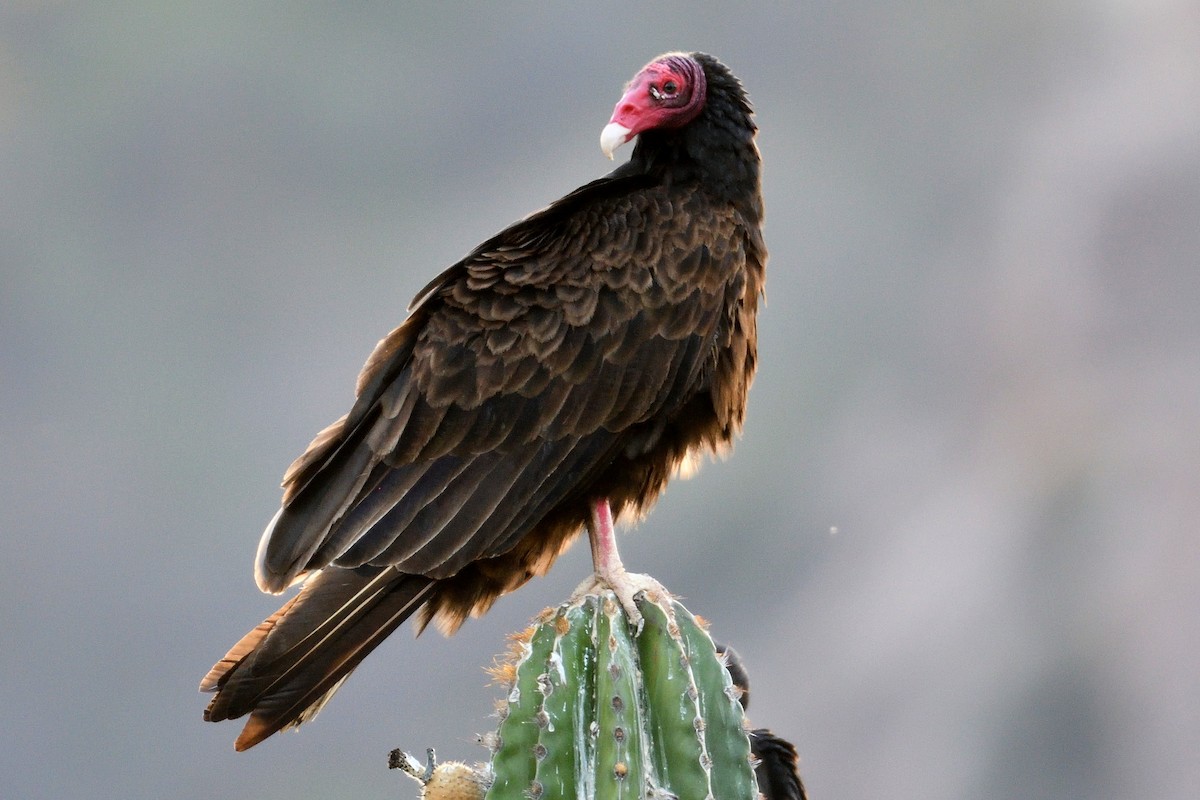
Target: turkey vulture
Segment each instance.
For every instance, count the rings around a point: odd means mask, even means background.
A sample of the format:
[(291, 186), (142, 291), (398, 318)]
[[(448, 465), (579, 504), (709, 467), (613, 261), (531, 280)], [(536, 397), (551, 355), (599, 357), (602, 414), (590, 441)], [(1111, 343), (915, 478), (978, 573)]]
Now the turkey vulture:
[(760, 161), (750, 105), (738, 79), (717, 59), (702, 53), (669, 53), (648, 63), (627, 86), (600, 138), (605, 155), (637, 136), (630, 161), (493, 236), (428, 284), (412, 302), (407, 320), (378, 343), (359, 376), (351, 411), (320, 433), (284, 474), (282, 506), (261, 537), (254, 571), (261, 590), (276, 593), (302, 582), (299, 593), (237, 643), (201, 681), (201, 691), (216, 692), (204, 714), (210, 722), (251, 715), (235, 744), (239, 751), (311, 718), (365, 656), (410, 615), (421, 630), (432, 621), (447, 633), (540, 573), (587, 527), (598, 574), (629, 604), (638, 584), (623, 571), (613, 543), (612, 518), (645, 512), (677, 469), (701, 455), (722, 452), (740, 429), (756, 360), (756, 315), (767, 255), (761, 231)]

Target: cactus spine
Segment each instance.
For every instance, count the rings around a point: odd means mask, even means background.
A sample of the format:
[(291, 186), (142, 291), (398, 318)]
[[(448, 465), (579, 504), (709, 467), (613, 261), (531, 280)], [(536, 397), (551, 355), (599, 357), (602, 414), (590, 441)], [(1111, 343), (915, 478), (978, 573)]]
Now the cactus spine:
[(755, 800), (757, 791), (743, 715), (730, 679), (708, 635), (684, 607), (673, 600), (637, 600), (644, 624), (635, 637), (625, 613), (610, 592), (582, 596), (543, 614), (536, 626), (514, 642), (508, 663), (496, 669), (509, 693), (500, 710), (501, 722), (495, 737), (486, 737), (493, 749), (488, 800), (627, 800), (674, 797), (684, 800)]

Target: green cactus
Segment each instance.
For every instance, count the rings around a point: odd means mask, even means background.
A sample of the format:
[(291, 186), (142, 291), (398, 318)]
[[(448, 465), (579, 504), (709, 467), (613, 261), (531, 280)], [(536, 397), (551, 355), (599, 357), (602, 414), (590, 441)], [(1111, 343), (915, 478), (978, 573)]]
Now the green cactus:
[(438, 764), (431, 749), (425, 763), (398, 750), (391, 753), (391, 763), (421, 781), (423, 800), (756, 800), (758, 793), (743, 712), (729, 674), (704, 628), (682, 605), (672, 599), (638, 597), (640, 632), (610, 591), (583, 595), (542, 614), (528, 630), (513, 637), (507, 656), (491, 671), (508, 693), (498, 704), (499, 728), (481, 739), (491, 752), (491, 764), (471, 767), (456, 761)]
[(485, 800), (615, 800), (675, 797), (685, 800), (755, 800), (757, 792), (743, 716), (729, 677), (706, 632), (683, 606), (672, 600), (637, 599), (644, 626), (635, 636), (625, 612), (611, 592), (584, 595), (542, 615), (537, 625), (515, 641), (508, 661), (496, 670), (509, 693), (500, 710), (501, 723), (495, 736), (485, 738), (492, 748), (491, 781)]

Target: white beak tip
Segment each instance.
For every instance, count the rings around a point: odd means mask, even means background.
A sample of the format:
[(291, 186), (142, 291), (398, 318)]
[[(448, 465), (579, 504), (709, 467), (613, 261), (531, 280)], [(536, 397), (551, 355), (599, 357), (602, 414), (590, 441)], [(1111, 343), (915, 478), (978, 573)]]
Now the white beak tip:
[(600, 144), (602, 152), (611, 160), (616, 149), (628, 141), (631, 133), (630, 129), (616, 122), (610, 122), (603, 128), (600, 138)]

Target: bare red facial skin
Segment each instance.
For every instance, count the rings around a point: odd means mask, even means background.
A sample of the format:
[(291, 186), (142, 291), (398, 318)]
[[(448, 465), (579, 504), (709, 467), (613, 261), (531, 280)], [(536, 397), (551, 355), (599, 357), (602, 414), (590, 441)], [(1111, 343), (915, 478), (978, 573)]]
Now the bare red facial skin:
[(659, 128), (679, 128), (692, 121), (700, 112), (704, 105), (706, 85), (703, 71), (699, 64), (687, 56), (677, 55), (664, 57), (647, 65), (633, 78), (620, 101), (616, 105), (609, 123), (616, 123), (629, 129), (628, 139), (644, 131)]

